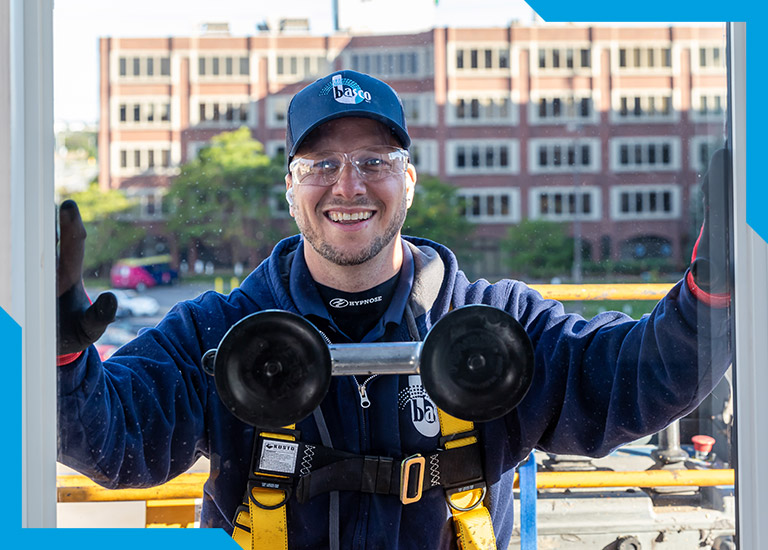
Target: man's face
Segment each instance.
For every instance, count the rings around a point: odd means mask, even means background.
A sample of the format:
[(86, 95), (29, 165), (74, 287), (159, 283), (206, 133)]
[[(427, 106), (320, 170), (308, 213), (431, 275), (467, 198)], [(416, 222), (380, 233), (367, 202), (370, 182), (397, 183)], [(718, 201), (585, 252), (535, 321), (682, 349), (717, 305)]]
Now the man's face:
[[(416, 177), (414, 167), (409, 165), (405, 174), (389, 175), (378, 181), (365, 182), (351, 164), (345, 164), (338, 181), (330, 186), (309, 185), (292, 181), (291, 174), (286, 176), (286, 184), (293, 194), (291, 213), (306, 241), (317, 254), (337, 265), (359, 265), (393, 247), (400, 232), (412, 200)], [(326, 151), (346, 153), (370, 146), (399, 145), (384, 125), (372, 119), (347, 117), (325, 123), (313, 132), (302, 145), (295, 158), (315, 152)]]

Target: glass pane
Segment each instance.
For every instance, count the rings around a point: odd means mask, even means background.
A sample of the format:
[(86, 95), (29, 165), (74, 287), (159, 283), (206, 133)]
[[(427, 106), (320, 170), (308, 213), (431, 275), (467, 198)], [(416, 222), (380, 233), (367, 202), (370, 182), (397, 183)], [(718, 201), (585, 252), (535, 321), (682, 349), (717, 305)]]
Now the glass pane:
[[(732, 395), (727, 381), (698, 406), (695, 393), (712, 361), (707, 335), (686, 333), (681, 327), (707, 325), (711, 312), (691, 293), (687, 272), (704, 214), (701, 186), (707, 168), (728, 139), (727, 43), (722, 23), (547, 23), (519, 2), (390, 2), (338, 2), (335, 20), (329, 6), (304, 4), (279, 15), (268, 6), (255, 16), (252, 2), (233, 2), (251, 18), (238, 17), (225, 2), (218, 6), (221, 21), (192, 31), (179, 27), (159, 1), (151, 17), (127, 3), (110, 3), (112, 20), (134, 25), (118, 33), (112, 23), (92, 25), (111, 40), (67, 57), (83, 64), (66, 70), (79, 102), (94, 106), (83, 131), (57, 134), (57, 168), (75, 161), (82, 190), (92, 181), (115, 201), (95, 200), (81, 204), (127, 205), (117, 213), (100, 211), (99, 225), (90, 222), (86, 288), (115, 288), (110, 272), (120, 259), (167, 256), (180, 284), (148, 286), (142, 293), (159, 299), (161, 312), (151, 316), (121, 315), (115, 323), (136, 335), (142, 326), (155, 327), (175, 303), (214, 289), (228, 307), (198, 310), (188, 302), (180, 311), (194, 311), (195, 345), (148, 331), (177, 352), (159, 362), (173, 372), (194, 363), (189, 377), (153, 389), (152, 396), (197, 395), (199, 386), (211, 389), (194, 412), (163, 406), (163, 422), (191, 419), (169, 439), (179, 438), (178, 458), (155, 467), (162, 471), (214, 468), (219, 480), (246, 479), (251, 456), (217, 455), (221, 441), (239, 441), (247, 455), (252, 446), (238, 426), (221, 438), (212, 419), (231, 412), (216, 409), (219, 389), (200, 369), (202, 347), (210, 348), (243, 313), (237, 304), (250, 300), (245, 278), (267, 258), (278, 241), (297, 234), (309, 191), (295, 184), (293, 215), (285, 199), (287, 105), (296, 92), (332, 70), (349, 68), (379, 75), (401, 95), (412, 141), (410, 152), (418, 173), (413, 204), (405, 215), (404, 233), (438, 241), (455, 254), (446, 267), (460, 269), (471, 282), (486, 279), (472, 288), (521, 319), (536, 345), (536, 393), (501, 421), (491, 420), (480, 429), (489, 485), (489, 504), (503, 547), (519, 547), (521, 490), (513, 487), (513, 470), (532, 447), (541, 474), (575, 470), (584, 475), (614, 470), (709, 473), (732, 468)], [(541, 489), (538, 522), (541, 548), (611, 548), (616, 547), (725, 548), (735, 526), (728, 483), (708, 487), (602, 488)], [(427, 420), (431, 391), (380, 375), (366, 386), (371, 405), (363, 411), (354, 377), (345, 379), (354, 392), (323, 404), (334, 444), (344, 451), (400, 461), (418, 451), (428, 458), (439, 448), (439, 426)], [(430, 493), (414, 506), (400, 506), (395, 497), (345, 492), (338, 515), (342, 540), (372, 548), (390, 546), (372, 536), (384, 525), (402, 540), (431, 540), (427, 519), (448, 517), (444, 501)], [(357, 222), (373, 228), (392, 220), (389, 198), (400, 193), (384, 187), (389, 181), (368, 181), (358, 203), (334, 196), (338, 209), (375, 209), (371, 220), (316, 218), (324, 240), (333, 241), (341, 229), (357, 251), (371, 248), (353, 235)], [(612, 292), (628, 283), (644, 285), (633, 297), (614, 300), (566, 299), (562, 282)], [(239, 486), (233, 498), (203, 503), (205, 521), (228, 525), (246, 487)], [(314, 294), (321, 315), (307, 314), (313, 322), (328, 322), (326, 337), (347, 341), (343, 320)], [(326, 532), (307, 523), (304, 530), (288, 525), (295, 546), (329, 547)], [(416, 320), (417, 334), (391, 329), (392, 338), (416, 340), (446, 312)], [(651, 283), (668, 289), (683, 281), (669, 298), (644, 299)], [(367, 108), (366, 87), (347, 84), (348, 97)], [(101, 52), (109, 56), (88, 68), (97, 86), (80, 77), (87, 59)], [(124, 456), (153, 460), (154, 439)], [(540, 301), (527, 287), (557, 294), (562, 307)], [(298, 428), (311, 445), (321, 445), (315, 424)], [(716, 438), (710, 452), (693, 446), (695, 434)], [(329, 518), (325, 494), (312, 501), (318, 517)], [(340, 265), (323, 256), (320, 262), (335, 274)], [(396, 429), (379, 431), (376, 422), (398, 422)], [(183, 11), (206, 18), (193, 1)], [(290, 256), (275, 273), (286, 272), (298, 256)], [(236, 312), (219, 324), (217, 314), (232, 307)], [(141, 423), (146, 416), (130, 410), (129, 422)], [(423, 29), (427, 21), (445, 21), (439, 29)], [(109, 356), (113, 366), (134, 351)], [(646, 537), (645, 526), (667, 522)], [(203, 450), (216, 460), (194, 461)], [(114, 353), (104, 340), (96, 352)], [(661, 424), (681, 416), (669, 432)], [(55, 10), (75, 9), (61, 0)], [(339, 152), (356, 149), (343, 140)], [(626, 518), (620, 530), (610, 519)], [(359, 176), (349, 165), (343, 176)], [(186, 439), (186, 428), (202, 439)], [(316, 198), (334, 192), (314, 189)]]

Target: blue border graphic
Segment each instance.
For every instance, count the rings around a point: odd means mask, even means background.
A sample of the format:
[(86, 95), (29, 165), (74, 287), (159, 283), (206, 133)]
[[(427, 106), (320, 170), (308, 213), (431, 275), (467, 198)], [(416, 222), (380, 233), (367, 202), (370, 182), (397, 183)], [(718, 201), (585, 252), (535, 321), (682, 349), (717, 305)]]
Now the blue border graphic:
[[(4, 365), (5, 396), (0, 403), (0, 409), (10, 440), (2, 459), (9, 484), (9, 498), (3, 499), (2, 506), (6, 540), (17, 547), (40, 548), (56, 545), (65, 547), (108, 546), (112, 549), (166, 548), (170, 545), (186, 544), (190, 547), (208, 547), (239, 548), (223, 531), (216, 529), (151, 529), (21, 529), (21, 453), (22, 435), (21, 428), (22, 348), (21, 327), (4, 311), (0, 308), (0, 347), (5, 358)], [(748, 16), (746, 2), (717, 3), (707, 0), (674, 2), (649, 1), (641, 5), (601, 1), (576, 3), (571, 0), (529, 0), (528, 4), (548, 22), (604, 22), (655, 21), (659, 22), (680, 21), (748, 21), (747, 47), (749, 51), (761, 51), (763, 18), (762, 8), (750, 7)], [(763, 207), (768, 205), (768, 187), (757, 183), (748, 187), (747, 223), (765, 240), (768, 235), (768, 216), (761, 216)], [(750, 132), (750, 128), (766, 128), (766, 109), (760, 102), (750, 105), (748, 135), (749, 141), (762, 138), (758, 132)], [(747, 78), (747, 91), (765, 89), (766, 72), (758, 66), (763, 56), (753, 56)], [(748, 158), (747, 173), (758, 173)], [(18, 501), (13, 498), (14, 493), (20, 497)]]

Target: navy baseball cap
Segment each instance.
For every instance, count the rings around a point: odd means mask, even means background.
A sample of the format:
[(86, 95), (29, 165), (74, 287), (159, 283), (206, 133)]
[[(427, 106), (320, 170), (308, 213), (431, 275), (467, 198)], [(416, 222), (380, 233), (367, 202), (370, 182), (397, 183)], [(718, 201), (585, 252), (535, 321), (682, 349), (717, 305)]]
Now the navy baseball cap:
[(403, 147), (407, 149), (411, 142), (408, 132), (402, 102), (394, 89), (384, 82), (366, 74), (350, 70), (342, 70), (331, 74), (318, 80), (299, 91), (292, 99), (288, 107), (287, 121), (286, 148), (289, 163), (304, 140), (313, 130), (322, 124), (335, 119), (346, 117), (362, 117), (376, 120), (386, 125), (398, 139)]

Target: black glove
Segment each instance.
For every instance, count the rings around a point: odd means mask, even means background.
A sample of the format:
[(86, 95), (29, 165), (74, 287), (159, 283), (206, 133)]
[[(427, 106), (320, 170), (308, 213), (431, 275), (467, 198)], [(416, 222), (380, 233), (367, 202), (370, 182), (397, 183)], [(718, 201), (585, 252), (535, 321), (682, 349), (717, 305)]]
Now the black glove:
[(695, 283), (702, 290), (710, 294), (728, 294), (730, 287), (729, 264), (730, 234), (730, 205), (729, 194), (731, 174), (730, 153), (725, 149), (718, 149), (711, 157), (708, 169), (702, 180), (702, 190), (704, 201), (704, 220), (691, 263), (691, 272)]
[(57, 294), (58, 300), (57, 323), (57, 355), (61, 356), (81, 352), (98, 340), (115, 317), (117, 306), (116, 297), (111, 293), (102, 293), (92, 305), (85, 291), (82, 279), (82, 272), (86, 233), (77, 205), (73, 200), (65, 200), (59, 208), (59, 232), (57, 236), (58, 247), (57, 264)]

